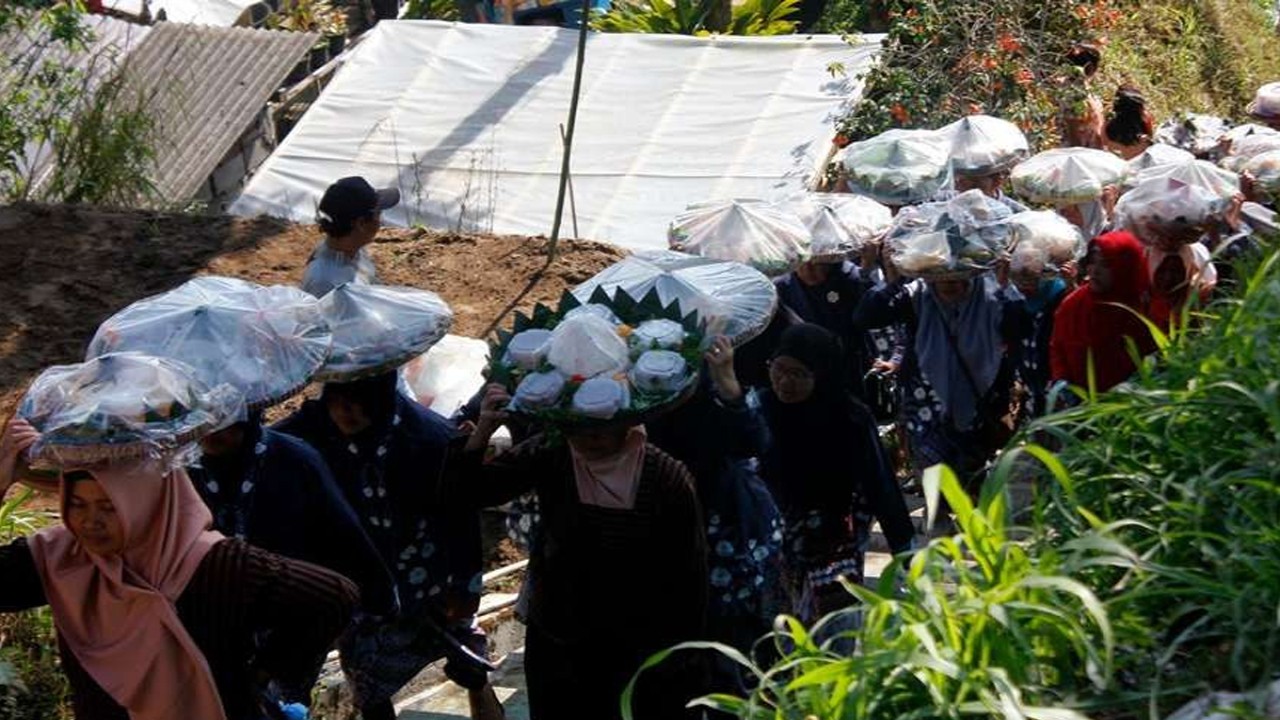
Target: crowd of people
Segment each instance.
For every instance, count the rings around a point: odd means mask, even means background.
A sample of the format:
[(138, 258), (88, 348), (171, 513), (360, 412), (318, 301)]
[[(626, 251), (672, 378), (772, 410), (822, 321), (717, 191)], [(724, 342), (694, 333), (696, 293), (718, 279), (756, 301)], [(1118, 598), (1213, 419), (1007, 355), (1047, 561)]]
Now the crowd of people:
[[(1049, 268), (1038, 258), (1003, 257), (987, 271), (912, 279), (897, 266), (887, 243), (868, 242), (850, 256), (806, 261), (772, 282), (777, 300), (751, 337), (710, 336), (699, 349), (697, 381), (686, 392), (623, 418), (588, 410), (536, 416), (524, 411), (533, 390), (494, 378), (455, 417), (445, 418), (406, 396), (385, 348), (347, 347), (343, 366), (317, 364), (282, 388), (321, 379), (321, 394), (271, 426), (262, 413), (290, 393), (254, 393), (255, 380), (240, 378), (247, 410), (140, 454), (60, 455), (41, 403), (71, 403), (84, 387), (147, 377), (137, 356), (104, 354), (63, 372), (46, 399), (27, 400), (0, 437), (0, 494), (19, 481), (59, 493), (63, 523), (0, 547), (0, 612), (51, 607), (76, 718), (221, 720), (304, 716), (321, 662), (336, 647), (363, 719), (394, 718), (393, 696), (428, 664), (444, 658), (448, 676), (469, 691), (473, 718), (502, 718), (476, 616), (483, 585), (479, 510), (534, 497), (537, 521), (525, 524), (530, 562), (521, 601), (530, 710), (538, 720), (618, 717), (621, 692), (648, 656), (683, 641), (716, 640), (751, 654), (781, 612), (809, 622), (837, 612), (819, 639), (849, 649), (854, 600), (841, 583), (860, 582), (874, 524), (893, 553), (909, 552), (920, 540), (904, 494), (924, 469), (945, 462), (973, 485), (1022, 421), (1124, 382), (1154, 347), (1151, 330), (1192, 322), (1188, 311), (1215, 291), (1214, 256), (1247, 251), (1274, 227), (1273, 200), (1247, 177), (1226, 210), (1165, 236), (1140, 236), (1116, 213), (1124, 188), (1107, 188), (1088, 213), (1067, 212), (1087, 241), (1082, 258)], [(318, 206), (324, 238), (310, 259), (300, 286), (331, 312), (374, 301), (349, 289), (378, 283), (367, 247), (399, 193), (346, 177), (331, 186)], [(711, 691), (738, 692), (748, 680), (727, 663), (689, 652), (641, 676), (633, 700), (638, 718), (681, 718), (688, 700)], [(1066, 141), (1136, 159), (1154, 145), (1156, 132), (1139, 90), (1125, 85), (1106, 114), (1098, 101), (1066, 127)], [(977, 191), (1019, 213), (1027, 208), (1005, 194), (1011, 165), (956, 174), (945, 195)], [(115, 406), (144, 403), (146, 424), (181, 378), (164, 365), (159, 390), (126, 387)], [(1260, 133), (1280, 129), (1280, 87), (1267, 86), (1250, 109)], [(265, 368), (272, 353), (225, 347), (207, 371), (215, 376), (246, 354)], [(505, 425), (513, 438), (510, 448), (495, 452), (492, 437)], [(1083, 47), (1077, 60), (1090, 75), (1097, 60)], [(437, 323), (446, 311), (424, 307), (419, 314)], [(415, 353), (435, 341), (419, 333)], [(129, 347), (152, 353), (177, 346)]]

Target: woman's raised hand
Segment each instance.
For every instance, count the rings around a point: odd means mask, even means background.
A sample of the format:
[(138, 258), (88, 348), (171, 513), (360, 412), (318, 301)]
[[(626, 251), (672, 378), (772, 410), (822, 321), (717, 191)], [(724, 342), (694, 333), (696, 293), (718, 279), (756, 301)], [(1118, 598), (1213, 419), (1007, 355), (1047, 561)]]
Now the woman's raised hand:
[(17, 478), (18, 470), (23, 463), (20, 457), (22, 453), (31, 447), (40, 437), (40, 433), (24, 419), (14, 417), (5, 426), (0, 436), (0, 497), (4, 494)]
[(728, 338), (724, 336), (716, 336), (711, 342), (704, 356), (707, 363), (709, 373), (717, 395), (725, 402), (736, 402), (742, 398), (743, 391), (736, 377), (734, 366), (734, 349)]

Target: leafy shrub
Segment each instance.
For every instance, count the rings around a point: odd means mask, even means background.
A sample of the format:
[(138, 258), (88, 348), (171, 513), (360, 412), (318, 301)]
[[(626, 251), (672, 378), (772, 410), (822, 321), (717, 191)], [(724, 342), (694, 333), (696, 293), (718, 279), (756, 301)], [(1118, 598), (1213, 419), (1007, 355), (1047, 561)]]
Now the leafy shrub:
[[(609, 11), (598, 15), (591, 22), (592, 29), (604, 32), (654, 33), (697, 35), (703, 36), (712, 34), (710, 19), (719, 0), (640, 0), (636, 2), (616, 2)], [(798, 12), (799, 0), (746, 0), (733, 6), (728, 24), (723, 34), (760, 36), (790, 34), (795, 32), (796, 22), (789, 19)]]
[(1076, 110), (1085, 95), (1076, 70), (1066, 63), (1066, 54), (1077, 42), (1094, 41), (1119, 18), (1106, 0), (993, 0), (981, 3), (964, 0), (892, 0), (887, 3), (891, 23), (878, 64), (866, 74), (864, 98), (838, 126), (838, 132), (850, 141), (870, 137), (892, 127), (937, 127), (965, 115), (982, 112), (1017, 122), (1037, 148), (1056, 143), (1059, 135), (1062, 109)]

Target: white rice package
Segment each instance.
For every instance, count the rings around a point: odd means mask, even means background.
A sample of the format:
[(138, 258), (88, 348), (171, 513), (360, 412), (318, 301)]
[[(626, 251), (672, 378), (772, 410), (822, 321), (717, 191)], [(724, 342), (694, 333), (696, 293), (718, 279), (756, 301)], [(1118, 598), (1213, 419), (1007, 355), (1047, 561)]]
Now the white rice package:
[(1207, 161), (1201, 160), (1192, 160), (1187, 162), (1164, 165), (1151, 168), (1140, 173), (1136, 177), (1135, 187), (1152, 178), (1165, 178), (1201, 188), (1221, 200), (1229, 200), (1241, 191), (1238, 176)]
[(516, 367), (530, 371), (538, 369), (547, 358), (550, 350), (552, 331), (544, 329), (530, 329), (521, 332), (512, 337), (507, 349), (508, 361)]
[(680, 391), (688, 379), (688, 367), (684, 357), (678, 353), (665, 350), (654, 350), (643, 353), (637, 360), (630, 373), (631, 382), (638, 391), (654, 393), (672, 393)]
[(709, 258), (746, 263), (768, 274), (783, 274), (810, 257), (811, 233), (794, 213), (759, 200), (730, 200), (692, 205), (673, 220), (668, 232), (669, 247), (673, 250)]
[(544, 373), (531, 373), (524, 378), (517, 387), (512, 400), (513, 407), (530, 412), (542, 409), (554, 407), (559, 404), (566, 385), (566, 379), (561, 373), (553, 371)]
[(845, 150), (842, 161), (849, 185), (855, 192), (887, 205), (900, 206), (922, 202), (936, 195), (950, 180), (951, 135), (940, 131), (895, 129), (887, 131), (875, 137), (851, 144)]
[(1188, 243), (1197, 240), (1199, 231), (1212, 221), (1220, 217), (1226, 206), (1224, 201), (1203, 187), (1167, 177), (1154, 177), (1143, 181), (1134, 189), (1120, 198), (1115, 211), (1116, 221), (1119, 226), (1132, 232), (1146, 243), (1154, 244), (1161, 240), (1176, 237)]
[(1280, 200), (1280, 149), (1255, 156), (1244, 166), (1243, 170), (1253, 177), (1255, 190), (1263, 194), (1273, 204)]
[(1199, 158), (1207, 158), (1221, 152), (1221, 141), (1229, 129), (1229, 122), (1217, 116), (1189, 113), (1178, 117), (1170, 118), (1157, 127), (1154, 138), (1156, 142), (1175, 146), (1187, 151)]
[(631, 348), (639, 350), (666, 350), (677, 349), (683, 344), (685, 337), (685, 330), (681, 324), (667, 319), (655, 319), (643, 322), (634, 328), (628, 339), (628, 343)]
[(986, 115), (971, 115), (942, 128), (942, 132), (950, 134), (952, 139), (951, 162), (955, 174), (983, 176), (1009, 170), (1029, 155), (1029, 146), (1026, 138), (1017, 125), (1002, 119)]
[(604, 373), (614, 373), (629, 366), (629, 353), (627, 344), (617, 332), (617, 327), (596, 316), (584, 314), (563, 320), (553, 331), (548, 356), (549, 363), (566, 376), (572, 377), (591, 378)]
[(1011, 182), (1016, 193), (1033, 202), (1064, 206), (1084, 203), (1099, 198), (1106, 187), (1120, 184), (1127, 169), (1126, 162), (1108, 152), (1086, 148), (1073, 147), (1055, 149), (1040, 153), (1019, 164), (1011, 173)]
[(612, 418), (621, 411), (629, 407), (631, 402), (630, 393), (627, 384), (611, 377), (595, 377), (583, 382), (576, 391), (572, 400), (572, 410), (586, 417), (606, 420)]
[(1077, 261), (1084, 255), (1085, 242), (1080, 229), (1055, 211), (1029, 211), (1013, 215), (1009, 220), (1014, 261), (1018, 260), (1020, 252), (1024, 259), (1035, 253), (1042, 256), (1045, 269), (1050, 271), (1072, 261)]

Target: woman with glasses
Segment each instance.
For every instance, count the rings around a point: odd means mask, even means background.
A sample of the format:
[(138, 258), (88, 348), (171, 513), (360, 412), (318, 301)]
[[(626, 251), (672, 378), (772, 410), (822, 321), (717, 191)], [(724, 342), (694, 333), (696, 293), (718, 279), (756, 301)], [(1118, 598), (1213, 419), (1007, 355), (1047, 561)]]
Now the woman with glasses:
[(840, 577), (861, 583), (864, 559), (873, 517), (879, 520), (894, 553), (910, 549), (915, 531), (887, 456), (879, 440), (877, 426), (868, 409), (849, 395), (843, 385), (842, 355), (839, 340), (830, 332), (815, 324), (800, 324), (785, 330), (769, 365), (770, 388), (760, 393), (760, 404), (771, 435), (771, 444), (761, 458), (761, 473), (777, 500), (786, 521), (784, 551), (787, 567), (787, 584), (795, 613), (807, 622), (850, 604), (852, 597), (840, 585)]

